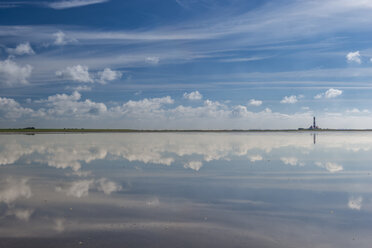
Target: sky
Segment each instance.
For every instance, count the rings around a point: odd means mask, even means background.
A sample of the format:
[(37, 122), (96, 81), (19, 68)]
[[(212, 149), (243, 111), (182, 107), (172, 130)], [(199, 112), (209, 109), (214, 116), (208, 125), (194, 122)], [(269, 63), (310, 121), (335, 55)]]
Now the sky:
[(124, 128), (147, 129), (278, 129), (310, 127), (313, 115), (317, 117), (317, 124), (322, 128), (372, 128), (372, 50), (370, 41), (372, 37), (372, 0), (315, 0), (309, 1), (293, 0), (232, 0), (228, 1), (214, 0), (73, 0), (7, 1), (0, 2), (0, 128), (14, 128), (32, 126), (40, 128)]

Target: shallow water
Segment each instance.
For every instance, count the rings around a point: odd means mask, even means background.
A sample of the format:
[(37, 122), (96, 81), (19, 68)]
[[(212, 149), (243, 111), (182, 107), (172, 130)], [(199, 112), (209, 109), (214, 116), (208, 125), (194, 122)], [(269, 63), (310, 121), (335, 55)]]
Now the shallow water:
[(365, 132), (355, 133), (321, 133), (316, 134), (304, 133), (147, 133), (0, 135), (0, 247), (265, 247), (370, 247), (371, 242), (372, 218), (372, 133)]

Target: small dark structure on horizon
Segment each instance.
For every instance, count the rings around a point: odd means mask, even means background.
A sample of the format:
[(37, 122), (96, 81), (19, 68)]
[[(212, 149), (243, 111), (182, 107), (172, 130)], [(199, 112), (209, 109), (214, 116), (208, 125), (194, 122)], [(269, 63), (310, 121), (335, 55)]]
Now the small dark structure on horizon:
[(314, 115), (313, 120), (313, 125), (308, 128), (311, 129), (319, 129), (318, 125), (317, 127), (316, 124), (316, 119)]
[(36, 128), (34, 127), (27, 127), (25, 128), (24, 129), (30, 130), (28, 129), (34, 130)]
[(298, 130), (317, 130), (322, 128), (319, 128), (316, 124), (316, 119), (314, 115), (313, 120), (313, 125), (311, 125), (308, 129), (304, 128), (298, 128)]

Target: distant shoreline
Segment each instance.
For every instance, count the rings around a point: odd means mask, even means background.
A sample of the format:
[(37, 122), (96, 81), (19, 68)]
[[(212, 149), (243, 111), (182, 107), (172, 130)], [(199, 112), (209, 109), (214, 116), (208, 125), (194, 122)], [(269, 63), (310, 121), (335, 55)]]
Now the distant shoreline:
[(299, 132), (297, 133), (306, 132), (368, 132), (372, 131), (372, 129), (261, 129), (251, 129), (245, 130), (241, 129), (223, 130), (204, 130), (206, 129), (198, 130), (199, 129), (191, 130), (179, 130), (173, 129), (165, 130), (149, 130), (127, 129), (0, 129), (0, 134), (27, 134), (50, 133), (174, 133), (178, 132), (185, 133), (201, 132), (210, 133), (233, 132), (233, 133), (246, 132)]

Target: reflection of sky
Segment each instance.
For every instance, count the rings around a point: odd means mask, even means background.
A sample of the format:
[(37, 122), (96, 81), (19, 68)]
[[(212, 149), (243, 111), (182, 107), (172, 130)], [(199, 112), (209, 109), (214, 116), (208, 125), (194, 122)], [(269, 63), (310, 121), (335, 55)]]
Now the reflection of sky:
[(54, 134), (29, 136), (23, 135), (0, 135), (0, 243), (11, 237), (19, 237), (6, 242), (22, 242), (31, 236), (35, 240), (61, 238), (67, 242), (83, 242), (88, 246), (109, 239), (113, 247), (125, 243), (129, 245), (151, 245), (150, 241), (156, 242), (156, 246), (176, 246), (180, 244), (247, 247), (250, 243), (256, 247), (349, 247), (353, 245), (369, 247), (371, 204), (370, 166), (372, 143), (372, 133), (317, 133), (317, 142), (313, 145), (313, 136), (307, 133), (133, 133), (129, 134)]

